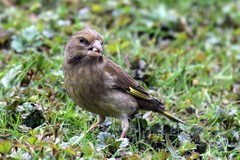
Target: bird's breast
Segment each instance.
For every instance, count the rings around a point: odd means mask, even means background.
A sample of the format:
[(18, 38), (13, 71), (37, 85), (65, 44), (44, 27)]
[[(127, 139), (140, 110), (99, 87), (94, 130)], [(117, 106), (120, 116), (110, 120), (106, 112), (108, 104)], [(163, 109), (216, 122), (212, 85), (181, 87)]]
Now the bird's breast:
[(96, 66), (92, 65), (94, 66), (82, 66), (73, 68), (68, 70), (64, 70), (64, 79), (66, 87), (67, 90), (69, 94), (78, 105), (82, 108), (91, 112), (93, 112), (100, 103), (105, 95), (106, 95), (112, 82), (111, 78), (108, 77), (100, 66)]

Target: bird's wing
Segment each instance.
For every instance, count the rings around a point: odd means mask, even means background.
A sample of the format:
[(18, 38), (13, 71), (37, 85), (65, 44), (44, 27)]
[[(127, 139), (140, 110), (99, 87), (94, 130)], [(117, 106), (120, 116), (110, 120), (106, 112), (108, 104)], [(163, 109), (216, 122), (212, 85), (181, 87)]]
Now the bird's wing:
[(161, 106), (162, 109), (164, 109), (164, 103), (156, 99), (149, 94), (139, 83), (128, 75), (124, 70), (116, 64), (110, 60), (108, 60), (108, 61), (105, 65), (105, 71), (106, 71), (111, 75), (115, 77), (116, 77), (114, 81), (115, 87), (118, 89), (128, 93), (135, 97), (150, 103), (155, 102), (153, 103), (158, 103), (159, 107)]

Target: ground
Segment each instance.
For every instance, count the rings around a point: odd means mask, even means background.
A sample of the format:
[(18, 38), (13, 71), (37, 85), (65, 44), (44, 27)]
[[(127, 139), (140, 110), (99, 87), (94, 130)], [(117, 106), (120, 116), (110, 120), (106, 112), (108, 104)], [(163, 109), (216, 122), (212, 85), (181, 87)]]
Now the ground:
[[(240, 1), (236, 0), (229, 1), (207, 0), (199, 1), (195, 0), (177, 1), (173, 0), (158, 2), (158, 0), (148, 1), (137, 0), (131, 1), (126, 0), (118, 1), (105, 0), (99, 1), (79, 1), (75, 0), (59, 1), (29, 1), (1, 0), (0, 5), (0, 155), (3, 159), (78, 159), (82, 158), (89, 159), (117, 158), (122, 159), (181, 159), (240, 159), (240, 38)], [(64, 48), (71, 34), (86, 27), (92, 27), (104, 36), (104, 54), (124, 68), (128, 73), (142, 84), (154, 97), (164, 100), (169, 111), (188, 123), (188, 125), (176, 124), (156, 113), (150, 112), (140, 112), (131, 120), (130, 129), (125, 139), (119, 139), (121, 131), (119, 120), (110, 118), (100, 127), (79, 140), (79, 136), (87, 130), (89, 126), (97, 120), (96, 116), (80, 109), (69, 97), (64, 89), (62, 67)]]

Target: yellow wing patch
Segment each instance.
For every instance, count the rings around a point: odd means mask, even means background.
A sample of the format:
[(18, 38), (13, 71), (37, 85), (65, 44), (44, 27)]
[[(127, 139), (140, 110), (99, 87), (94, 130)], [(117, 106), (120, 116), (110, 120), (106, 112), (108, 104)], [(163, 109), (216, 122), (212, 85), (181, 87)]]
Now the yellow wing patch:
[(131, 87), (129, 87), (129, 93), (135, 96), (143, 99), (150, 100), (151, 98), (151, 97), (143, 93), (142, 92), (135, 89)]

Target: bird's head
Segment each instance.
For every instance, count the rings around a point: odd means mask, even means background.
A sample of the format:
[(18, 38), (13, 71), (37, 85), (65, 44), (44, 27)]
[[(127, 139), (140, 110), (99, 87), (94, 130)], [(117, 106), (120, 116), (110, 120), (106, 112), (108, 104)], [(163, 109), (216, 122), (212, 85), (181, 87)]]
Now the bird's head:
[(103, 39), (101, 35), (96, 31), (88, 28), (89, 29), (84, 29), (74, 34), (70, 39), (67, 44), (65, 48), (65, 59), (66, 59), (68, 63), (77, 63), (81, 60), (86, 58), (87, 59), (98, 59), (102, 57), (103, 55)]

